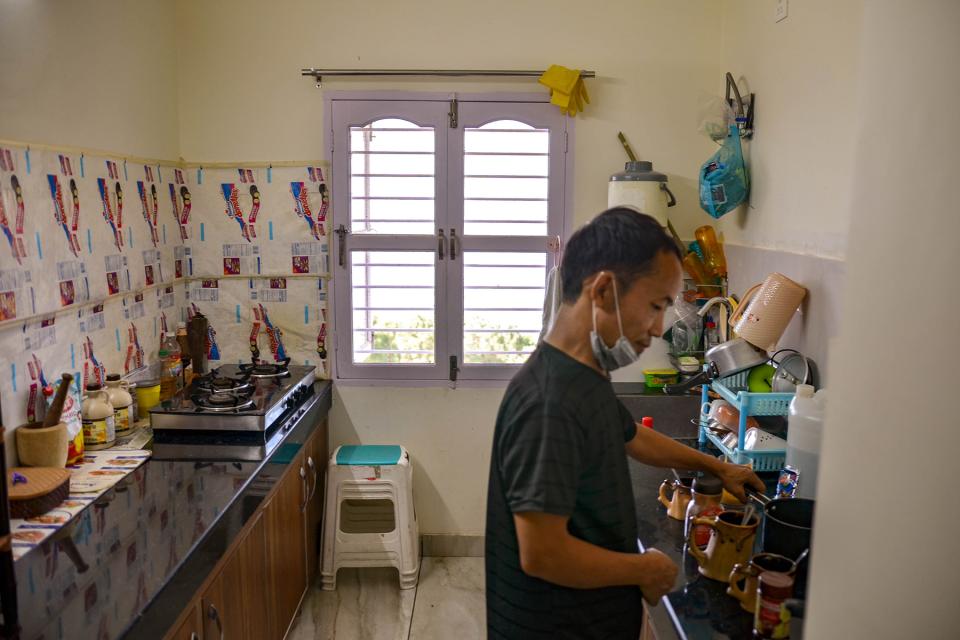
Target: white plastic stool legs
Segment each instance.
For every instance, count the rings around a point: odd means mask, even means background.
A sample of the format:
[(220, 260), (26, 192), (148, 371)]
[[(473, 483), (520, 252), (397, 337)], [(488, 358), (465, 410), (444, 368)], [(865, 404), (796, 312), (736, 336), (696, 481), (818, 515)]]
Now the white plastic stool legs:
[(337, 571), (343, 567), (396, 567), (399, 573), (400, 588), (407, 589), (416, 587), (419, 575), (420, 555), (418, 528), (412, 493), (412, 471), (407, 453), (404, 449), (400, 461), (394, 465), (365, 466), (336, 464), (337, 451), (331, 456), (326, 487), (321, 576), (321, 587), (325, 590), (335, 590)]

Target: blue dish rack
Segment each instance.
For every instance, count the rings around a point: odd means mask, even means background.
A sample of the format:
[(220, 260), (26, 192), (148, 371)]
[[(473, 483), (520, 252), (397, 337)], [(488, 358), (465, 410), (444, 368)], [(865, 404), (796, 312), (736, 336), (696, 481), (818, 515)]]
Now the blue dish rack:
[(708, 388), (710, 387), (740, 412), (738, 447), (733, 449), (724, 445), (719, 437), (709, 431), (701, 413), (699, 421), (699, 443), (704, 444), (708, 441), (718, 448), (730, 461), (739, 464), (750, 464), (755, 471), (780, 471), (785, 464), (786, 450), (745, 451), (739, 447), (745, 440), (747, 416), (783, 416), (788, 414), (790, 402), (794, 399), (794, 393), (758, 392), (748, 392), (748, 370), (729, 376), (716, 379), (709, 385), (702, 385), (702, 404), (709, 403)]

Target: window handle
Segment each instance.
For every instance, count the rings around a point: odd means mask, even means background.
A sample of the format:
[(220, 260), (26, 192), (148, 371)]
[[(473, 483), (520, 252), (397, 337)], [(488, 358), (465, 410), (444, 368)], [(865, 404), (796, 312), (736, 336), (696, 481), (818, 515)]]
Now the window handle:
[(445, 250), (446, 238), (443, 229), (438, 229), (438, 256), (439, 260), (444, 260), (445, 256)]
[(458, 249), (459, 241), (455, 229), (451, 228), (450, 235), (450, 246), (449, 250), (450, 260), (456, 260), (457, 258)]
[(458, 365), (458, 357), (452, 354), (449, 358), (449, 380), (454, 383), (456, 383), (460, 369)]
[(338, 237), (339, 261), (339, 267), (345, 267), (346, 261), (346, 237), (349, 232), (349, 230), (341, 223), (335, 232)]

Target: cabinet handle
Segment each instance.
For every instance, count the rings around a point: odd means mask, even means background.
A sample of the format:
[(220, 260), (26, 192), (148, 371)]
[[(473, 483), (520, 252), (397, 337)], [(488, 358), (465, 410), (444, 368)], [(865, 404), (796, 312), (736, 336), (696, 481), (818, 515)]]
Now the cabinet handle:
[(301, 512), (305, 511), (309, 499), (308, 495), (306, 477), (306, 472), (302, 464), (299, 470), (299, 474), (301, 479), (304, 498), (300, 508)]
[(308, 456), (307, 462), (309, 467), (312, 472), (313, 476), (313, 484), (308, 497), (308, 502), (313, 499), (318, 483), (318, 471), (314, 462), (312, 456)]
[(220, 640), (224, 640), (224, 636), (223, 627), (220, 618), (219, 613), (216, 608), (214, 604), (211, 603), (208, 608), (208, 618), (216, 623), (218, 632), (219, 634)]

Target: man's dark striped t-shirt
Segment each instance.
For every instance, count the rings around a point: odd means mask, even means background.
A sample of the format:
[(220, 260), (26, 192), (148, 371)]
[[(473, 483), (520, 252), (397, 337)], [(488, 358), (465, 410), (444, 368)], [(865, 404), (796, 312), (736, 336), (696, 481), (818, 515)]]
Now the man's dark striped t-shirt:
[(492, 639), (581, 638), (638, 638), (641, 621), (641, 591), (635, 587), (613, 587), (589, 590), (566, 588), (525, 574), (521, 569), (513, 513), (538, 512), (569, 516), (568, 529), (573, 536), (613, 551), (638, 553), (634, 503), (624, 446), (636, 433), (635, 421), (616, 397), (609, 379), (546, 343), (541, 343), (509, 385), (497, 417), (490, 469), (486, 529), (486, 589), (488, 637)]

